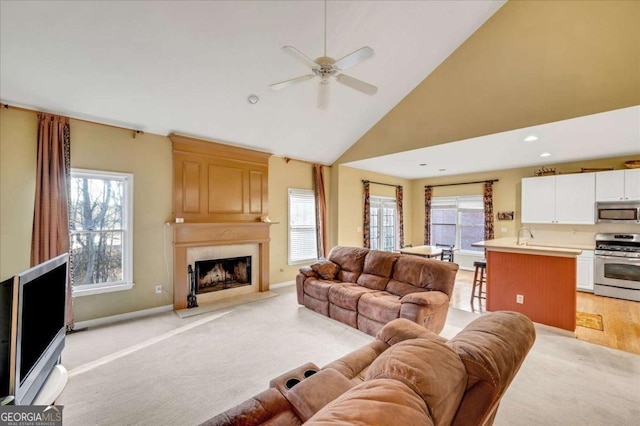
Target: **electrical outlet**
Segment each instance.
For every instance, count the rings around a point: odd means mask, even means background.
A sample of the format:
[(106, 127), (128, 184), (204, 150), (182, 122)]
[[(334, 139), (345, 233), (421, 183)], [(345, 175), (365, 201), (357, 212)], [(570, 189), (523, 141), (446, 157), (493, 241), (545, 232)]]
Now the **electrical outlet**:
[(521, 304), (525, 303), (524, 302), (524, 296), (519, 294), (516, 297), (516, 303)]
[(155, 293), (157, 294), (161, 294), (162, 292), (162, 285), (156, 285), (155, 288)]
[(501, 232), (503, 233), (507, 233), (507, 228), (505, 227), (501, 227)]

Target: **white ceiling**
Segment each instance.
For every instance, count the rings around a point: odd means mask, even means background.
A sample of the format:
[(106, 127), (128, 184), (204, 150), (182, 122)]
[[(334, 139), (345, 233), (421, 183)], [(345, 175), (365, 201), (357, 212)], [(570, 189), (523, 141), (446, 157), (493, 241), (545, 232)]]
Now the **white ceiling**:
[[(322, 56), (324, 3), (320, 1), (88, 1), (0, 2), (0, 99), (5, 103), (164, 135), (174, 132), (267, 151), (273, 154), (331, 164), (400, 101), (500, 7), (505, 1), (332, 1), (327, 4), (327, 54), (337, 59), (367, 44), (375, 50), (376, 56), (350, 69), (345, 73), (380, 87), (378, 93), (372, 97), (333, 83), (329, 110), (316, 109), (317, 78), (275, 93), (267, 89), (267, 85), (310, 72), (305, 66), (280, 49), (290, 44), (312, 58)], [(261, 98), (255, 106), (246, 101), (251, 93)]]
[[(347, 166), (410, 179), (444, 176), (530, 166), (541, 166), (558, 163), (640, 154), (640, 106), (636, 106), (541, 125), (424, 148), (347, 163)], [(532, 135), (539, 138), (535, 142), (525, 142), (524, 138)], [(549, 153), (551, 156), (539, 157), (541, 153)]]

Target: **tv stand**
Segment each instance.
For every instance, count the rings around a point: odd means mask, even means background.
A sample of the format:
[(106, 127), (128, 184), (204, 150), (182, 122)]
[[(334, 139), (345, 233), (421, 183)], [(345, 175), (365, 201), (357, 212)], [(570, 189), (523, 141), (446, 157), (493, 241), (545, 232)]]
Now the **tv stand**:
[(62, 392), (64, 389), (68, 381), (68, 373), (65, 367), (61, 364), (54, 365), (54, 367), (36, 396), (32, 404), (35, 405), (52, 405)]

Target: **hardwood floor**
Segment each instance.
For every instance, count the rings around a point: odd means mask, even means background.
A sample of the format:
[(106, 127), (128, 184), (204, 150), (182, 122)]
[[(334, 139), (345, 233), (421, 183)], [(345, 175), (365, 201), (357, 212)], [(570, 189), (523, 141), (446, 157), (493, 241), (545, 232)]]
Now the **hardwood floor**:
[[(582, 312), (602, 315), (603, 321), (603, 331), (577, 326), (575, 334), (578, 339), (620, 350), (633, 353), (640, 354), (640, 302), (636, 302), (604, 297), (582, 292), (577, 292), (577, 310)], [(470, 302), (473, 275), (473, 271), (460, 270), (457, 275), (453, 296), (449, 306), (472, 312), (484, 313), (486, 308), (485, 300), (475, 298), (472, 306)]]

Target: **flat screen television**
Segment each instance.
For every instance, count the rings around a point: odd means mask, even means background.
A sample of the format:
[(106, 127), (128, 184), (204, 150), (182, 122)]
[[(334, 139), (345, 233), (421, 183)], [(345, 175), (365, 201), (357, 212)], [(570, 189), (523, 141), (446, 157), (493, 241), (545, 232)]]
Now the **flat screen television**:
[(59, 363), (65, 340), (66, 297), (68, 277), (68, 254), (64, 254), (40, 264), (0, 283), (0, 396), (13, 395), (15, 405), (28, 405), (32, 403), (54, 367)]

